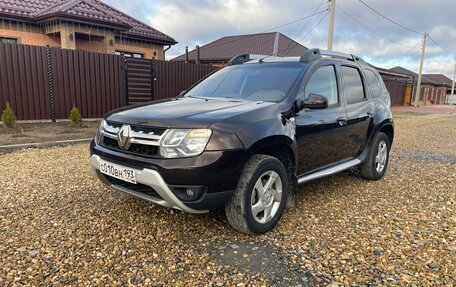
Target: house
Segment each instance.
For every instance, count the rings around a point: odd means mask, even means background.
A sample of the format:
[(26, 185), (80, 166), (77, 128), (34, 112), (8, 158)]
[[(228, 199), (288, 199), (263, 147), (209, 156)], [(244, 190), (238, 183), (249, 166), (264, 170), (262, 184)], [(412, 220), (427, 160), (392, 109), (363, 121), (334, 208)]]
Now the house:
[[(289, 56), (300, 56), (309, 49), (305, 47), (281, 33), (277, 32), (272, 32), (270, 33), (263, 33), (246, 35), (226, 36), (205, 45), (199, 48), (199, 62), (203, 64), (210, 64), (216, 66), (224, 66), (231, 59), (235, 56), (243, 53), (266, 55)], [(185, 53), (171, 60), (177, 62), (191, 62), (195, 63), (197, 58), (197, 49), (188, 52), (188, 60)]]
[(390, 95), (391, 101), (391, 105), (396, 106), (407, 106), (411, 104), (411, 100), (413, 92), (415, 88), (414, 80), (413, 76), (406, 74), (391, 71), (383, 68), (375, 67), (381, 76)]
[(0, 2), (0, 42), (42, 46), (46, 45), (74, 50), (78, 49), (95, 52), (123, 55), (130, 57), (153, 59), (165, 59), (165, 51), (172, 45), (176, 44), (175, 40), (171, 37), (98, 0), (9, 0)]
[[(445, 104), (446, 95), (448, 87), (449, 86), (445, 83), (428, 74), (423, 74), (421, 84), (421, 92), (419, 102), (421, 104), (427, 105), (430, 104)], [(390, 71), (407, 75), (413, 77), (414, 83), (416, 85), (418, 77), (418, 74), (399, 66), (394, 68), (389, 69)], [(412, 104), (414, 101), (414, 96), (411, 100)], [(416, 91), (412, 94), (415, 95)]]
[(446, 76), (442, 74), (426, 74), (422, 75), (425, 76), (427, 78), (434, 79), (432, 80), (438, 81), (447, 86), (447, 90), (446, 94), (449, 95), (451, 94), (451, 88), (453, 83), (451, 79)]

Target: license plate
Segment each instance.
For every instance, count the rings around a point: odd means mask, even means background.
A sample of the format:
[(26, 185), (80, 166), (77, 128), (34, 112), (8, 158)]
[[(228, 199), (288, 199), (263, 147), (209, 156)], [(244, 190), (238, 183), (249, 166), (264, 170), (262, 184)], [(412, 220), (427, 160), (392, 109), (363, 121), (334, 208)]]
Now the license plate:
[(135, 184), (137, 183), (136, 178), (136, 171), (130, 168), (119, 165), (102, 160), (100, 160), (100, 172), (107, 175), (127, 182)]

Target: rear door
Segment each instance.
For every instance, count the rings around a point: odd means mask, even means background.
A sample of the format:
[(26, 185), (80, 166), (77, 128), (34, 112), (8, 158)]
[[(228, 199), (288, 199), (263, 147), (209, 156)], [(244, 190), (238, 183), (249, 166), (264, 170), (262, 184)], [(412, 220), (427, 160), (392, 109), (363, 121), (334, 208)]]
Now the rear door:
[(345, 64), (340, 67), (343, 82), (346, 104), (347, 117), (348, 121), (346, 129), (348, 140), (347, 146), (350, 156), (357, 157), (363, 150), (368, 138), (369, 131), (372, 127), (374, 104), (369, 98), (367, 84), (363, 74), (358, 66), (354, 65), (345, 65)]
[(341, 96), (340, 81), (337, 71), (336, 66), (331, 64), (319, 67), (313, 72), (308, 81), (304, 81), (303, 85), (298, 95), (298, 99), (305, 100), (312, 93), (327, 97), (329, 106), (327, 109), (319, 110), (306, 109), (295, 115), (296, 129), (296, 134), (298, 149), (298, 174), (301, 175), (311, 171), (317, 169), (344, 159), (347, 157), (347, 142), (345, 126), (347, 117), (344, 103)]

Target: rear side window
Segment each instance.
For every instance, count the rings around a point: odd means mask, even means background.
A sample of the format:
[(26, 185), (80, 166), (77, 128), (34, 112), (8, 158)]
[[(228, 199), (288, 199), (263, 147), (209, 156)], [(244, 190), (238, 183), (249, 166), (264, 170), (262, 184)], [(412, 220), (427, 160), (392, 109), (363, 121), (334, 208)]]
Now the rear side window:
[(368, 83), (373, 97), (378, 97), (380, 94), (382, 85), (381, 87), (381, 85), (379, 77), (376, 73), (370, 70), (366, 69), (365, 68), (365, 72), (366, 78)]
[(364, 88), (360, 72), (357, 68), (342, 66), (342, 72), (345, 85), (346, 92), (347, 98), (347, 104), (351, 104), (359, 102), (364, 100), (365, 98)]
[(326, 97), (328, 101), (328, 105), (339, 104), (338, 95), (337, 83), (334, 66), (325, 66), (317, 69), (311, 77), (308, 82), (305, 89), (305, 99), (307, 99), (310, 94), (317, 94)]

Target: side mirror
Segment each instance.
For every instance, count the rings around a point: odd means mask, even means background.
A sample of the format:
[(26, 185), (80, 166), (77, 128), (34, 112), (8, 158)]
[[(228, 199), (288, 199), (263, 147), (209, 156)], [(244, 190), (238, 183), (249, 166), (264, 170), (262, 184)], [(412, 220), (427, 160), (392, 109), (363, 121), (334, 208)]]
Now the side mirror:
[(187, 90), (184, 90), (180, 92), (178, 96), (178, 98), (182, 97), (186, 94)]
[(301, 110), (306, 108), (311, 109), (324, 109), (328, 108), (328, 101), (326, 97), (316, 94), (310, 94), (307, 99), (303, 101), (303, 100), (298, 99), (296, 103), (298, 109)]

